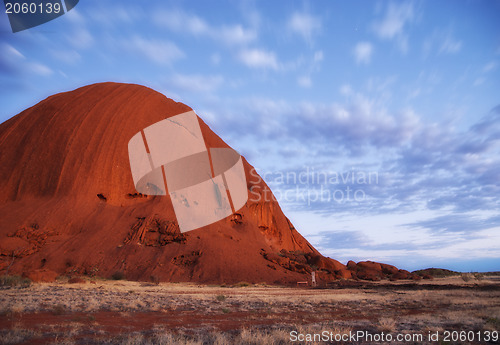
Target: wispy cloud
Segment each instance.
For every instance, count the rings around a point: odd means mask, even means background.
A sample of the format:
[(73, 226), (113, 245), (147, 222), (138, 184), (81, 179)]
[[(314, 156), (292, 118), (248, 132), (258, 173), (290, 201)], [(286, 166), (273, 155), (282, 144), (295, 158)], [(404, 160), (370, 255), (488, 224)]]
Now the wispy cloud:
[(40, 62), (35, 60), (26, 58), (20, 51), (13, 46), (7, 43), (3, 43), (5, 44), (0, 45), (0, 71), (8, 75), (14, 75), (33, 74), (45, 77), (51, 75), (53, 72), (51, 68)]
[(73, 46), (78, 49), (86, 49), (91, 47), (94, 42), (94, 39), (90, 31), (85, 28), (81, 27), (82, 28), (76, 28), (73, 32), (73, 33), (67, 36), (68, 40), (72, 46)]
[(212, 75), (208, 76), (202, 75), (190, 75), (176, 74), (169, 80), (175, 87), (185, 91), (194, 92), (198, 92), (209, 93), (214, 91), (221, 86), (224, 81), (223, 77), (219, 75)]
[(438, 216), (428, 219), (418, 221), (411, 223), (405, 224), (406, 226), (429, 229), (433, 233), (461, 233), (461, 235), (470, 239), (476, 237), (476, 233), (484, 229), (500, 226), (500, 217), (496, 216), (486, 217), (481, 217), (476, 214), (451, 214), (445, 215)]
[(408, 37), (404, 30), (406, 26), (413, 21), (415, 13), (414, 12), (414, 7), (412, 2), (402, 2), (400, 3), (390, 3), (386, 9), (383, 18), (375, 22), (373, 25), (374, 32), (382, 39), (392, 40), (396, 40), (401, 51), (405, 53), (408, 49)]
[(390, 3), (387, 8), (383, 19), (375, 23), (374, 26), (375, 32), (382, 38), (388, 39), (392, 39), (398, 36), (403, 34), (403, 31), (406, 24), (413, 19), (414, 13), (413, 4), (410, 2), (403, 2), (398, 4), (396, 3)]
[[(89, 18), (101, 25), (108, 28), (114, 28), (119, 29), (122, 24), (130, 25), (144, 20), (148, 18), (145, 7), (139, 4), (122, 2), (113, 6), (109, 6), (105, 3), (101, 2), (97, 2), (92, 5), (92, 10), (87, 14)], [(67, 13), (68, 15), (75, 11), (73, 10)]]
[(312, 82), (311, 77), (306, 75), (307, 76), (302, 76), (297, 79), (298, 85), (305, 88), (309, 88), (312, 86)]
[(150, 60), (160, 64), (168, 64), (185, 56), (182, 50), (175, 44), (167, 40), (153, 39), (147, 39), (137, 35), (128, 40), (124, 41), (123, 44), (132, 52), (142, 54)]
[[(411, 270), (435, 266), (446, 267), (450, 269), (459, 269), (466, 261), (473, 262), (479, 260), (485, 260), (479, 265), (489, 262), (493, 263), (487, 267), (492, 270), (499, 268), (493, 262), (498, 262), (499, 257), (496, 245), (500, 239), (499, 227), (486, 228), (475, 233), (474, 237), (463, 237), (461, 233), (447, 234), (435, 233), (425, 228), (404, 228), (404, 224), (397, 224), (397, 229), (392, 232), (405, 236), (405, 240), (398, 242), (392, 241), (380, 244), (373, 244), (367, 235), (374, 226), (369, 226), (365, 229), (356, 231), (324, 231), (313, 237), (313, 244), (325, 254), (344, 262), (351, 260), (359, 261), (364, 260), (372, 260), (377, 257), (379, 261), (395, 264), (401, 268), (401, 262), (405, 263), (404, 268)], [(416, 234), (418, 239), (426, 239), (426, 244), (416, 244), (407, 238), (414, 238)], [(469, 218), (465, 221), (469, 224)]]
[(156, 24), (161, 27), (165, 27), (173, 31), (203, 37), (207, 37), (217, 42), (222, 42), (228, 44), (246, 44), (256, 40), (257, 36), (256, 30), (244, 27), (240, 24), (216, 26), (209, 23), (197, 15), (180, 10), (174, 10), (166, 11), (162, 10), (155, 13), (153, 19)]
[(318, 63), (322, 61), (323, 61), (324, 57), (324, 54), (322, 50), (319, 50), (314, 53), (313, 61), (314, 63)]
[(495, 70), (497, 66), (497, 63), (493, 61), (488, 63), (483, 67), (483, 72), (485, 73)]
[[(300, 87), (307, 88), (311, 88), (313, 85), (312, 75), (317, 72), (321, 70), (321, 64), (325, 56), (324, 55), (322, 50), (316, 50), (314, 54), (311, 59), (306, 62), (307, 65), (303, 68), (301, 68), (300, 74), (297, 79), (297, 83)], [(297, 67), (298, 63), (293, 67)]]
[(78, 9), (73, 9), (65, 14), (65, 19), (69, 21), (72, 25), (83, 25), (86, 23), (86, 19), (85, 18), (80, 12)]
[(225, 26), (213, 32), (212, 36), (215, 40), (219, 40), (219, 39), (228, 44), (243, 44), (251, 42), (255, 40), (258, 34), (253, 30), (249, 29), (245, 29), (242, 25), (235, 25), (231, 26)]
[(447, 36), (443, 41), (440, 46), (439, 51), (439, 53), (443, 53), (452, 54), (457, 53), (461, 50), (462, 46), (462, 41), (457, 40), (450, 36)]
[(92, 47), (95, 42), (95, 40), (91, 32), (87, 26), (87, 20), (77, 9), (73, 9), (66, 14), (65, 17), (70, 23), (68, 31), (66, 35), (66, 39), (69, 44), (76, 49), (80, 50), (85, 49)]
[(152, 20), (159, 26), (168, 28), (174, 31), (183, 32), (195, 35), (207, 34), (211, 29), (207, 23), (202, 19), (196, 15), (187, 13), (181, 10), (164, 10), (156, 12)]
[[(264, 146), (266, 141), (256, 140), (267, 136), (287, 143), (286, 152), (272, 147), (274, 141), (264, 148), (269, 157), (284, 161), (279, 164), (284, 173), (302, 171), (305, 165), (322, 172), (337, 169), (343, 172), (355, 167), (362, 170), (377, 171), (380, 180), (375, 184), (361, 186), (370, 200), (355, 204), (304, 200), (284, 206), (297, 211), (317, 212), (323, 214), (339, 213), (356, 214), (402, 214), (419, 210), (424, 210), (454, 215), (475, 211), (500, 209), (500, 159), (498, 152), (500, 145), (500, 105), (467, 130), (459, 131), (446, 122), (436, 123), (426, 121), (414, 110), (408, 107), (393, 112), (372, 98), (354, 91), (350, 85), (344, 85), (340, 90), (347, 98), (345, 103), (318, 104), (301, 102), (292, 103), (281, 100), (254, 99), (237, 105), (246, 116), (238, 118), (237, 122), (229, 118), (219, 125), (231, 127), (231, 131), (218, 128), (222, 132), (235, 134), (238, 144), (261, 142)], [(272, 189), (283, 192), (296, 189), (295, 185), (275, 184)], [(324, 192), (332, 194), (339, 186), (323, 186)], [(243, 152), (253, 152), (255, 146), (241, 148)], [(450, 231), (460, 229), (449, 222)], [(478, 231), (494, 223), (482, 224)], [(302, 150), (304, 141), (308, 143), (306, 149)], [(343, 162), (338, 167), (335, 162)]]
[(27, 64), (27, 66), (28, 70), (32, 72), (41, 76), (48, 76), (52, 74), (53, 73), (52, 69), (45, 65), (41, 63), (37, 62), (31, 62)]
[[(324, 58), (324, 54), (322, 50), (317, 50), (310, 59), (306, 60), (306, 66), (300, 69), (300, 74), (297, 79), (297, 84), (304, 88), (310, 88), (313, 86), (313, 82), (312, 78), (313, 74), (319, 72), (321, 69), (321, 65)], [(286, 67), (293, 67), (296, 69), (300, 63), (296, 63), (294, 64), (290, 64)]]
[(373, 46), (371, 43), (367, 42), (358, 42), (354, 48), (353, 53), (358, 64), (362, 63), (366, 64), (370, 63), (372, 54), (373, 52)]
[(20, 60), (25, 59), (25, 56), (17, 49), (11, 45), (7, 43), (3, 43), (0, 47), (0, 51), (2, 52), (1, 57), (2, 61), (13, 60)]
[(497, 63), (495, 61), (491, 61), (483, 66), (477, 73), (474, 80), (472, 86), (477, 87), (490, 84), (492, 79), (491, 74), (495, 71), (497, 67)]
[(424, 57), (428, 57), (432, 52), (438, 55), (445, 54), (455, 54), (461, 51), (464, 43), (460, 40), (455, 38), (453, 34), (451, 29), (441, 30), (435, 30), (430, 36), (426, 38), (423, 44), (423, 49)]
[(51, 50), (50, 53), (54, 58), (67, 64), (72, 65), (76, 64), (77, 62), (81, 61), (82, 58), (80, 53), (79, 53), (74, 49), (60, 49), (58, 50)]

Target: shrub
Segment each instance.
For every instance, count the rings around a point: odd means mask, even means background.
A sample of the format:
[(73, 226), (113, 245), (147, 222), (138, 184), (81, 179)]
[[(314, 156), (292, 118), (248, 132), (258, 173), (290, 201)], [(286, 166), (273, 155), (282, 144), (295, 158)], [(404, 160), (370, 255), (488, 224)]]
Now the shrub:
[(461, 279), (465, 282), (469, 282), (473, 277), (474, 276), (470, 273), (462, 273), (461, 275)]
[(31, 343), (32, 338), (37, 338), (39, 335), (34, 330), (19, 328), (14, 328), (10, 330), (3, 330), (1, 335), (0, 344), (10, 344)]
[(221, 295), (217, 295), (219, 296), (216, 296), (217, 301), (221, 301), (219, 302), (225, 301), (226, 297), (227, 296)]
[(125, 279), (125, 275), (123, 271), (117, 271), (113, 273), (111, 277), (112, 277), (113, 280), (121, 280)]
[(26, 288), (30, 286), (31, 286), (32, 281), (28, 278), (24, 278), (18, 275), (5, 275), (0, 277), (0, 286), (11, 287), (17, 287)]
[(396, 328), (396, 323), (394, 319), (390, 318), (382, 317), (384, 318), (379, 319), (378, 323), (378, 327), (379, 331), (384, 332), (394, 332)]
[(151, 283), (156, 284), (154, 285), (158, 285), (160, 284), (160, 280), (158, 276), (154, 275), (151, 275), (150, 278)]
[(494, 317), (489, 317), (486, 321), (486, 323), (491, 325), (492, 326), (496, 329), (500, 329), (500, 318)]
[(246, 287), (251, 285), (250, 283), (246, 282), (240, 282), (234, 285), (237, 287)]
[(65, 310), (65, 309), (64, 305), (60, 304), (56, 304), (52, 309), (52, 313), (55, 315), (60, 315), (64, 314)]

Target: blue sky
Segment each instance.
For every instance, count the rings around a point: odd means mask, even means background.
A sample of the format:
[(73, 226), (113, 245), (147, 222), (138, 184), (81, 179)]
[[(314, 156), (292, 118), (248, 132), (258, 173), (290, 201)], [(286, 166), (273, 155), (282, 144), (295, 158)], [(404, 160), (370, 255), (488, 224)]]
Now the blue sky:
[(277, 196), (285, 212), (302, 234), (324, 254), (342, 261), (368, 259), (390, 263), (409, 269), (440, 267), (462, 270), (500, 270), (500, 49), (500, 1), (240, 1), (151, 1), (147, 2), (83, 0), (67, 14), (41, 26), (13, 34), (4, 12), (0, 19), (0, 122), (5, 120), (50, 95), (96, 82), (111, 81), (143, 84), (189, 105), (225, 140), (257, 167)]

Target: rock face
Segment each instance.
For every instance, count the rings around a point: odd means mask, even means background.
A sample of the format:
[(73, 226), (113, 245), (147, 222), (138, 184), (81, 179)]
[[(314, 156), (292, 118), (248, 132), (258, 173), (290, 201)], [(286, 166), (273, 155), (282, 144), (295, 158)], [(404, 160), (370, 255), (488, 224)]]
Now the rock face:
[[(243, 159), (249, 197), (244, 207), (229, 217), (196, 230), (180, 233), (170, 198), (136, 193), (131, 173), (127, 145), (130, 138), (144, 128), (159, 121), (191, 110), (188, 106), (174, 101), (146, 87), (130, 84), (102, 83), (51, 96), (0, 125), (0, 251), (0, 272), (22, 273), (38, 280), (54, 279), (55, 274), (72, 276), (83, 275), (109, 277), (118, 272), (129, 280), (185, 281), (208, 283), (264, 282), (286, 284), (309, 280), (311, 270), (319, 270), (324, 281), (354, 277), (370, 279), (381, 276), (404, 274), (380, 265), (353, 264), (347, 268), (337, 261), (324, 257), (301, 236), (285, 216), (266, 185), (247, 161)], [(199, 123), (207, 148), (229, 148), (227, 144), (199, 118)]]
[[(136, 192), (131, 174), (127, 145), (132, 136), (151, 124), (191, 110), (188, 106), (174, 101), (148, 88), (129, 84), (103, 83), (52, 96), (0, 125), (0, 248), (0, 269), (15, 273), (38, 272), (42, 269), (68, 275), (94, 275), (108, 277), (121, 271), (127, 279), (141, 280), (186, 281), (228, 283), (243, 281), (253, 282), (284, 283), (304, 280), (308, 270), (307, 262), (290, 261), (286, 264), (273, 262), (265, 258), (282, 255), (281, 251), (314, 255), (320, 255), (294, 228), (284, 215), (263, 181), (257, 178), (252, 166), (244, 160), (244, 168), (253, 196), (237, 214), (197, 230), (181, 234), (169, 197), (143, 195)], [(200, 119), (200, 126), (208, 148), (228, 148), (227, 144), (221, 139)]]

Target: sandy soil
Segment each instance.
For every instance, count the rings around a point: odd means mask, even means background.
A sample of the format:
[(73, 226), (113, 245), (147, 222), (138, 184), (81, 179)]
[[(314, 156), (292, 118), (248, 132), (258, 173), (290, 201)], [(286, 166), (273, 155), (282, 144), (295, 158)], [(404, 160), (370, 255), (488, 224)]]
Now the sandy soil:
[[(385, 281), (373, 283), (347, 281), (333, 285), (327, 289), (295, 288), (259, 285), (243, 286), (211, 286), (191, 284), (155, 284), (123, 281), (98, 281), (81, 284), (69, 284), (65, 282), (35, 284), (28, 288), (13, 288), (0, 290), (0, 344), (90, 344), (94, 343), (129, 344), (229, 344), (233, 343), (254, 344), (290, 344), (290, 331), (305, 334), (326, 331), (336, 334), (364, 331), (374, 334), (420, 334), (424, 336), (439, 331), (442, 338), (445, 331), (476, 331), (476, 341), (466, 341), (461, 343), (486, 343), (477, 339), (479, 335), (500, 330), (500, 277), (491, 277), (465, 282), (459, 277), (417, 282), (403, 281), (393, 282)], [(428, 342), (412, 341), (403, 344), (422, 344)], [(384, 343), (371, 340), (365, 343)]]

